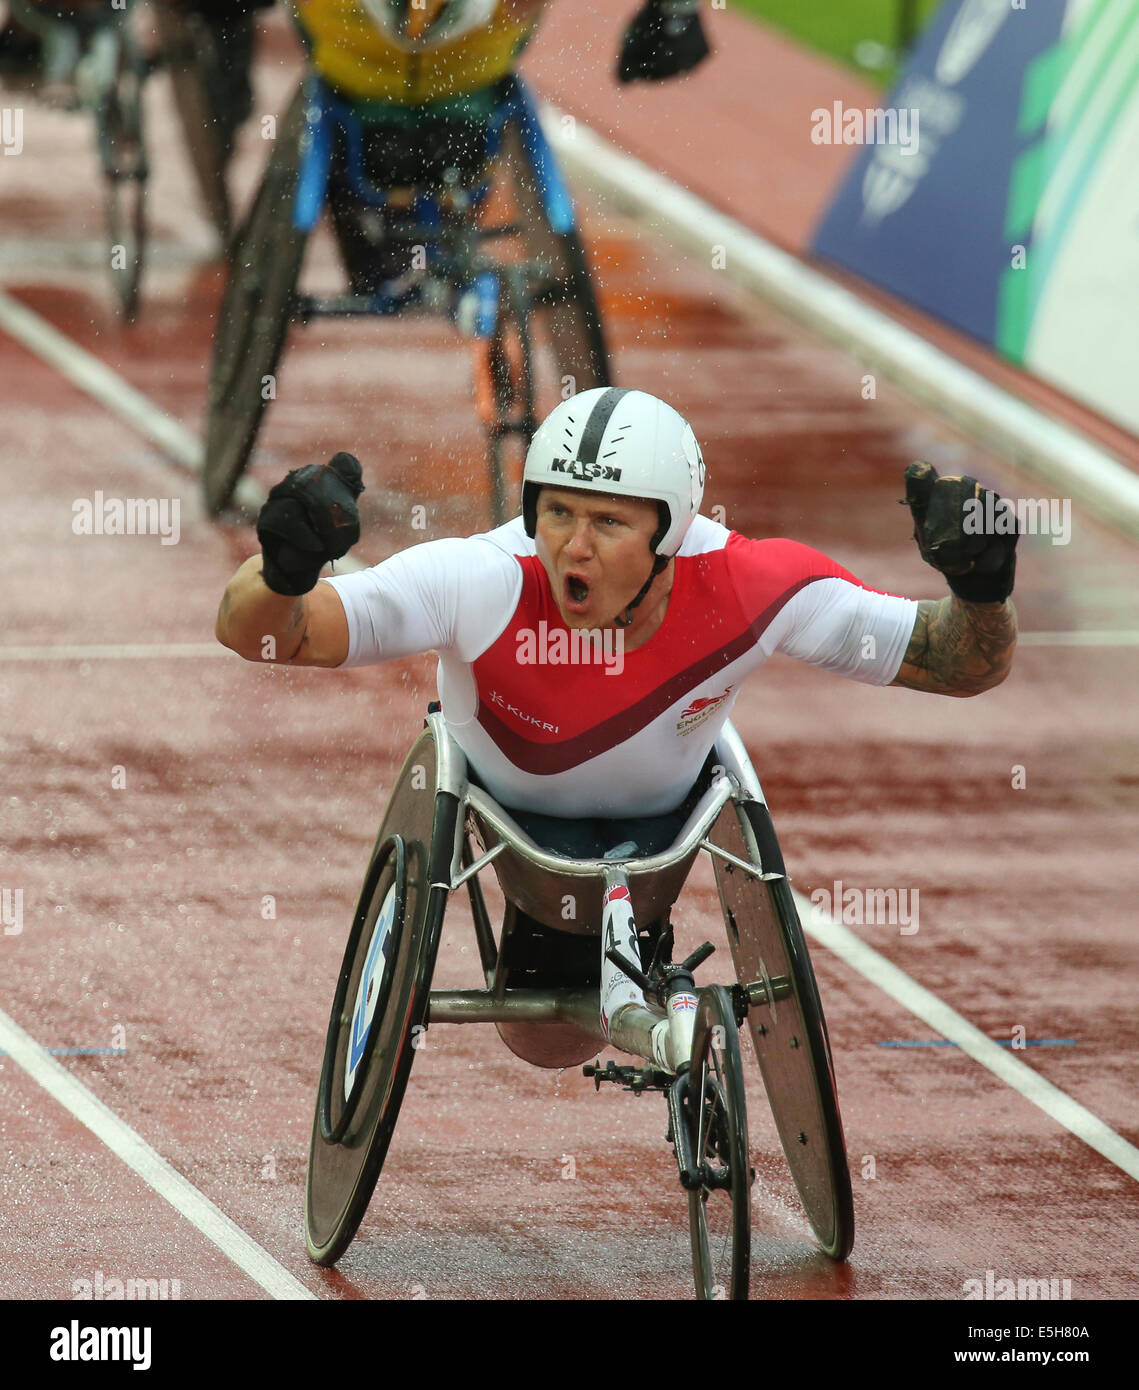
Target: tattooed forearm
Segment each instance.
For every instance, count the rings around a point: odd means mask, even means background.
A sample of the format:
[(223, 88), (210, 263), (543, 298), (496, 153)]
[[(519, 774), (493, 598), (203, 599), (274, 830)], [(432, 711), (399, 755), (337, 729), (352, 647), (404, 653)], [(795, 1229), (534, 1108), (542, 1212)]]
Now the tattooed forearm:
[(914, 629), (903, 663), (893, 684), (913, 689), (956, 696), (973, 696), (1002, 683), (1010, 670), (1017, 634), (1016, 614), (1011, 602), (987, 604), (966, 603), (952, 595), (939, 601), (920, 601)]
[(230, 582), (222, 597), (215, 631), (219, 640), (249, 660), (290, 662), (300, 655), (306, 643), (308, 614), (305, 598), (279, 595), (265, 586), (261, 572), (261, 556), (255, 556), (246, 561)]
[(342, 664), (348, 655), (349, 635), (344, 608), (332, 587), (321, 583), (304, 595), (296, 597), (277, 594), (264, 583), (261, 555), (250, 557), (230, 580), (221, 600), (215, 631), (219, 641), (249, 661), (332, 667)]

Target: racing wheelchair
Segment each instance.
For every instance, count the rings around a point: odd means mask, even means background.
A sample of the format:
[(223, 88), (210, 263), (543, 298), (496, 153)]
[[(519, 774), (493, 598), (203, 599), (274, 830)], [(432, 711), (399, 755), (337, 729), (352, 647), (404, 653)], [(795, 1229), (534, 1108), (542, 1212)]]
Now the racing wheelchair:
[(170, 0), (153, 0), (139, 21), (136, 0), (111, 5), (93, 0), (10, 0), (12, 18), (39, 49), (32, 89), (38, 85), (58, 103), (93, 116), (95, 141), (104, 188), (107, 259), (120, 318), (129, 323), (137, 317), (149, 243), (148, 193), (150, 174), (145, 108), (145, 86), (162, 68), (169, 72), (174, 105), (203, 204), (224, 246), (230, 235), (226, 168), (237, 128), (246, 113), (233, 104), (231, 66), (252, 51), (254, 25), (250, 14), (233, 15), (217, 33), (196, 8)]
[[(696, 1297), (746, 1299), (749, 1285), (752, 1180), (739, 1030), (747, 1022), (786, 1159), (818, 1246), (835, 1261), (845, 1259), (853, 1244), (853, 1205), (828, 1037), (807, 949), (763, 793), (738, 734), (727, 723), (676, 838), (661, 852), (643, 855), (626, 842), (593, 859), (566, 858), (541, 847), (478, 782), (435, 709), (404, 763), (382, 821), (358, 901), (332, 1005), (314, 1116), (306, 1181), (306, 1243), (312, 1260), (334, 1265), (356, 1235), (384, 1163), (421, 1033), (443, 1024), (493, 1022), (513, 1052), (541, 1066), (573, 1065), (608, 1045), (641, 1059), (641, 1066), (586, 1066), (585, 1075), (635, 1092), (660, 1091), (668, 1104), (668, 1137), (687, 1204)], [(576, 930), (604, 943), (628, 991), (615, 1008), (611, 990), (512, 987), (510, 929), (520, 913), (539, 922), (559, 922), (566, 894), (579, 905)], [(696, 988), (692, 972), (714, 949), (707, 942), (683, 962), (671, 962), (671, 931), (660, 932), (648, 966), (639, 957), (637, 923), (664, 923), (701, 849), (711, 855), (737, 982)], [(434, 965), (450, 893), (467, 888), (486, 990), (431, 990)], [(507, 902), (506, 924), (497, 940), (478, 878), (492, 866)]]
[[(331, 317), (388, 316), (422, 312), (447, 315), (474, 345), (476, 403), (486, 437), (493, 524), (500, 525), (513, 513), (509, 496), (510, 450), (520, 459), (538, 424), (535, 323), (543, 324), (562, 387), (570, 377), (573, 391), (610, 384), (609, 362), (593, 287), (568, 194), (528, 91), (516, 74), (502, 80), (466, 113), (452, 110), (371, 123), (315, 74), (308, 75), (282, 122), (260, 189), (233, 247), (231, 274), (219, 316), (209, 381), (203, 486), (207, 512), (216, 516), (226, 507), (250, 458), (269, 395), (265, 389), (284, 351), (291, 323)], [(306, 246), (326, 204), (332, 217), (350, 283), (347, 294), (318, 296), (298, 291)], [(488, 214), (507, 199), (512, 219), (495, 223)], [(491, 242), (506, 244), (499, 255), (486, 253)]]

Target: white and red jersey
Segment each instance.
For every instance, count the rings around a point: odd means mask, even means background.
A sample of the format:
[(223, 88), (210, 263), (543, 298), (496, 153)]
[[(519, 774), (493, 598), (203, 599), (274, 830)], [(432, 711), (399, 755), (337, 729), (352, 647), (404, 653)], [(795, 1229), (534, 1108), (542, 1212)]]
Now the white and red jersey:
[(349, 667), (430, 651), (439, 653), (438, 690), (447, 726), (490, 792), (507, 807), (566, 818), (651, 816), (674, 811), (693, 786), (747, 676), (778, 651), (859, 681), (884, 686), (895, 678), (913, 630), (917, 603), (868, 588), (819, 551), (786, 539), (754, 541), (698, 515), (675, 561), (674, 581), (663, 623), (647, 643), (623, 654), (610, 633), (596, 650), (568, 632), (545, 572), (520, 518), (483, 535), (423, 543), (365, 571), (329, 579), (344, 604), (349, 630)]

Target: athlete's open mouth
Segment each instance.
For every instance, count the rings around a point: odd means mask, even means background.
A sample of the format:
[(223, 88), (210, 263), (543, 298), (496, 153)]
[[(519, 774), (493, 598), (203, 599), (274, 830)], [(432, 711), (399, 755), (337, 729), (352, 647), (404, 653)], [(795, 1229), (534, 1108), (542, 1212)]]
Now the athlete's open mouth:
[(590, 591), (588, 583), (577, 575), (569, 575), (566, 581), (567, 592), (571, 600), (576, 603), (582, 603), (586, 601)]

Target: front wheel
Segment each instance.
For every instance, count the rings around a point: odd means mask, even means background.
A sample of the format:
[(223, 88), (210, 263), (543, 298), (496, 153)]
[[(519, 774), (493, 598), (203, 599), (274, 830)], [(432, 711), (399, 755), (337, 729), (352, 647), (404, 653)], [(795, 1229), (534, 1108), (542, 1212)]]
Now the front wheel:
[(750, 1194), (751, 1180), (745, 1096), (737, 1023), (729, 994), (722, 986), (711, 986), (700, 990), (684, 1110), (692, 1156), (700, 1181), (689, 1193), (689, 1221), (696, 1294), (699, 1299), (747, 1300), (750, 1268)]

